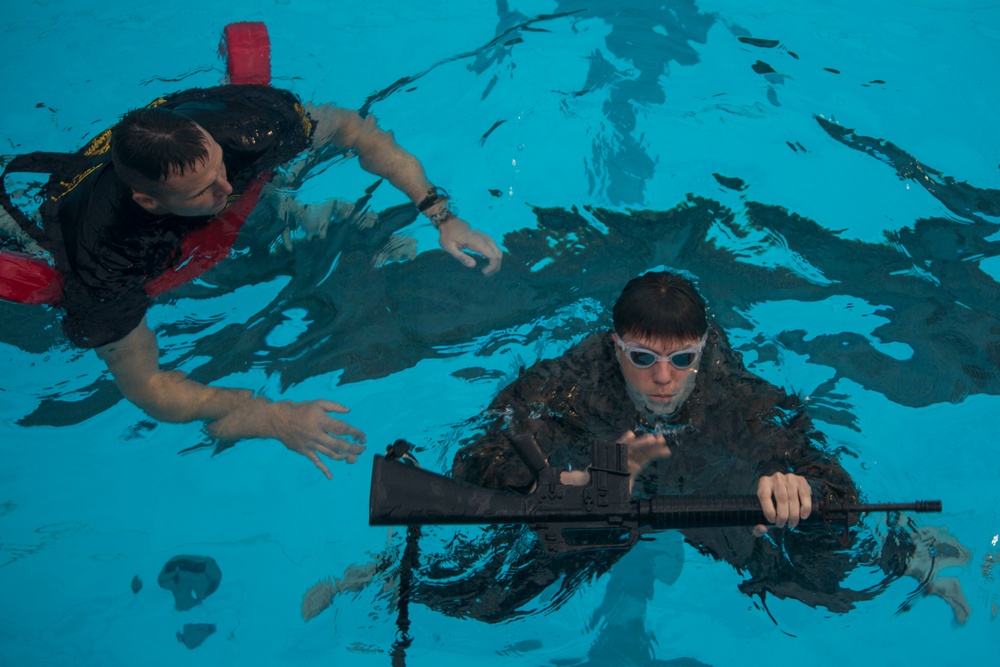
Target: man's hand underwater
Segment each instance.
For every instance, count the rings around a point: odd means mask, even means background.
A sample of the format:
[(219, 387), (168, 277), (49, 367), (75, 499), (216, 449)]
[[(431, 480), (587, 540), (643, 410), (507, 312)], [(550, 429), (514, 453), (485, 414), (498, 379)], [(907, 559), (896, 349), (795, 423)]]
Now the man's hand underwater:
[(439, 233), (439, 243), (441, 247), (468, 268), (476, 268), (476, 259), (465, 251), (477, 253), (487, 259), (488, 263), (483, 270), (483, 275), (492, 275), (500, 270), (503, 253), (491, 237), (481, 232), (472, 229), (470, 225), (459, 217), (452, 216), (441, 225)]
[(280, 440), (287, 448), (308, 458), (330, 480), (333, 476), (318, 454), (352, 465), (366, 448), (362, 446), (365, 441), (364, 433), (342, 421), (332, 418), (329, 413), (345, 414), (350, 410), (339, 403), (321, 399), (304, 402), (281, 401), (272, 402), (257, 398), (243, 407), (212, 423), (208, 429), (219, 437), (226, 437), (228, 431), (238, 424), (245, 430), (249, 425), (257, 437), (270, 437)]
[(280, 424), (276, 437), (288, 448), (305, 456), (330, 480), (333, 476), (318, 455), (322, 454), (331, 459), (353, 464), (365, 449), (362, 445), (365, 441), (365, 433), (341, 421), (330, 417), (329, 413), (345, 414), (350, 410), (339, 403), (321, 399), (302, 403), (286, 402), (276, 403), (276, 425)]

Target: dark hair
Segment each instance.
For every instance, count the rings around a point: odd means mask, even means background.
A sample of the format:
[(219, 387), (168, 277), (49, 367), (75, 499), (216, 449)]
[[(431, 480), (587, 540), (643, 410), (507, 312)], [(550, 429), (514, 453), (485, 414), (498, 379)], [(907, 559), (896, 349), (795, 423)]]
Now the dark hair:
[(128, 112), (112, 130), (111, 144), (112, 158), (117, 174), (131, 187), (139, 190), (156, 189), (172, 175), (182, 175), (187, 170), (208, 159), (208, 150), (204, 135), (194, 121), (179, 112), (157, 107), (147, 107)]
[(613, 321), (615, 330), (619, 335), (630, 334), (637, 337), (673, 340), (694, 340), (702, 337), (707, 331), (706, 305), (694, 286), (689, 280), (675, 273), (661, 271), (647, 273), (633, 279), (627, 283), (613, 308)]

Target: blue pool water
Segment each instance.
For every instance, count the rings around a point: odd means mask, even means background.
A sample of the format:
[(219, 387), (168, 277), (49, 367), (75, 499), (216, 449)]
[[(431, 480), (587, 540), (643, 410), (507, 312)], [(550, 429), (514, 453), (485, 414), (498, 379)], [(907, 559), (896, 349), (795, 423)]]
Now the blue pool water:
[[(366, 526), (370, 455), (401, 436), (427, 447), (423, 465), (445, 471), (465, 425), (525, 363), (557, 355), (606, 318), (607, 296), (620, 288), (587, 279), (612, 265), (629, 275), (665, 262), (616, 235), (604, 213), (675, 209), (715, 212), (671, 265), (692, 271), (751, 370), (810, 399), (815, 420), (871, 501), (941, 498), (946, 511), (920, 523), (946, 527), (971, 554), (942, 575), (958, 578), (972, 613), (961, 625), (942, 598), (922, 595), (908, 576), (846, 615), (768, 597), (767, 608), (736, 590), (742, 575), (688, 548), (676, 582), (625, 557), (616, 568), (658, 581), (645, 609), (606, 611), (607, 576), (585, 585), (560, 609), (496, 625), (450, 618), (414, 604), (407, 664), (583, 665), (595, 641), (611, 642), (625, 657), (649, 646), (649, 664), (979, 664), (994, 660), (1000, 641), (1000, 493), (992, 422), (1000, 406), (997, 239), (1000, 228), (1000, 87), (995, 64), (1000, 38), (1000, 8), (975, 1), (795, 2), (557, 0), (468, 3), (265, 1), (214, 4), (42, 0), (6, 6), (1, 19), (2, 154), (76, 149), (122, 113), (165, 92), (219, 83), (225, 67), (215, 52), (223, 25), (236, 20), (265, 20), (271, 36), (274, 83), (313, 101), (369, 108), (457, 199), (463, 218), (509, 244), (540, 225), (538, 209), (576, 210), (587, 229), (547, 231), (546, 251), (507, 256), (505, 271), (528, 263), (551, 290), (537, 309), (515, 310), (489, 282), (444, 262), (420, 281), (479, 281), (483, 304), (428, 316), (425, 302), (402, 303), (398, 314), (371, 313), (370, 321), (408, 326), (382, 350), (365, 348), (367, 331), (349, 342), (359, 359), (324, 344), (311, 286), (295, 273), (263, 271), (247, 260), (163, 300), (150, 313), (166, 363), (218, 383), (295, 401), (327, 396), (351, 407), (350, 420), (368, 433), (369, 453), (355, 466), (335, 465), (333, 483), (275, 443), (247, 442), (212, 457), (205, 443), (201, 425), (157, 425), (119, 398), (97, 357), (68, 346), (54, 311), (0, 302), (0, 665), (388, 665), (396, 630), (396, 614), (375, 589), (344, 596), (307, 623), (299, 614), (305, 591), (384, 550), (389, 531)], [(179, 612), (156, 577), (169, 558), (186, 554), (212, 556), (222, 569), (221, 586), (199, 606)], [(352, 162), (338, 162), (305, 183), (300, 199), (356, 199), (373, 180)], [(216, 631), (194, 650), (176, 640), (186, 624), (213, 624)], [(334, 283), (363, 259), (324, 254)], [(369, 205), (378, 211), (403, 202), (402, 195), (381, 186)], [(421, 251), (435, 248), (428, 226), (406, 229)], [(545, 271), (575, 261), (585, 268), (570, 280)], [(330, 297), (360, 311), (349, 282)], [(603, 251), (586, 230), (621, 242)], [(857, 586), (874, 583), (874, 573), (856, 572)], [(834, 127), (854, 129), (847, 141), (837, 140)]]

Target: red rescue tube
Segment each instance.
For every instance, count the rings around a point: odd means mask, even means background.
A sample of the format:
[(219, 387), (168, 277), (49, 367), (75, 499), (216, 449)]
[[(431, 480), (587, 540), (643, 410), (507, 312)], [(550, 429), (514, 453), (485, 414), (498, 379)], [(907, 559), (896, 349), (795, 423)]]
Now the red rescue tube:
[(0, 252), (0, 298), (22, 303), (37, 305), (45, 304), (54, 305), (62, 299), (63, 277), (52, 265), (45, 261), (19, 252), (6, 250)]
[(270, 43), (266, 25), (262, 22), (236, 22), (225, 25), (223, 40), (220, 46), (220, 51), (227, 60), (227, 73), (229, 84), (254, 84), (269, 85), (271, 80), (270, 57)]

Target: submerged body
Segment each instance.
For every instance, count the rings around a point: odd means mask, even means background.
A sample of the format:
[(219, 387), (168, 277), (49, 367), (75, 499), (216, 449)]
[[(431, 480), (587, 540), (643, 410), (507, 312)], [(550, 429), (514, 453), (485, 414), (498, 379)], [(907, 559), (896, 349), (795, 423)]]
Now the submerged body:
[[(797, 399), (747, 371), (720, 329), (709, 330), (694, 390), (678, 411), (666, 420), (655, 420), (629, 400), (628, 387), (619, 370), (611, 333), (592, 334), (560, 358), (537, 362), (497, 396), (484, 416), (484, 433), (458, 451), (452, 471), (456, 478), (496, 489), (525, 489), (533, 483), (532, 473), (517, 455), (511, 439), (528, 435), (540, 446), (554, 466), (585, 470), (593, 442), (615, 441), (624, 431), (664, 431), (671, 455), (652, 460), (636, 475), (634, 493), (643, 496), (666, 494), (708, 495), (755, 494), (761, 477), (777, 472), (799, 474), (809, 479), (817, 496), (856, 500), (857, 489), (847, 472), (822, 449), (822, 440)], [(772, 530), (767, 538), (756, 537), (749, 527), (683, 529), (681, 533), (696, 549), (728, 562), (749, 576), (740, 589), (749, 594), (791, 597), (838, 612), (849, 611), (857, 600), (873, 597), (874, 591), (856, 591), (840, 586), (847, 573), (857, 565), (859, 556), (840, 544), (831, 529), (822, 524), (803, 524), (795, 530)], [(562, 576), (560, 600), (579, 582), (605, 571), (624, 554), (617, 550), (553, 557), (542, 550), (527, 527), (504, 527), (482, 540), (512, 541), (526, 547), (511, 568), (511, 553), (494, 552), (506, 565), (487, 596), (462, 600), (464, 588), (441, 582), (459, 572), (433, 566), (420, 578), (443, 608), (495, 621), (511, 615)], [(902, 575), (909, 548), (904, 545), (885, 555), (884, 569), (892, 576)], [(485, 570), (477, 581), (486, 584)]]

